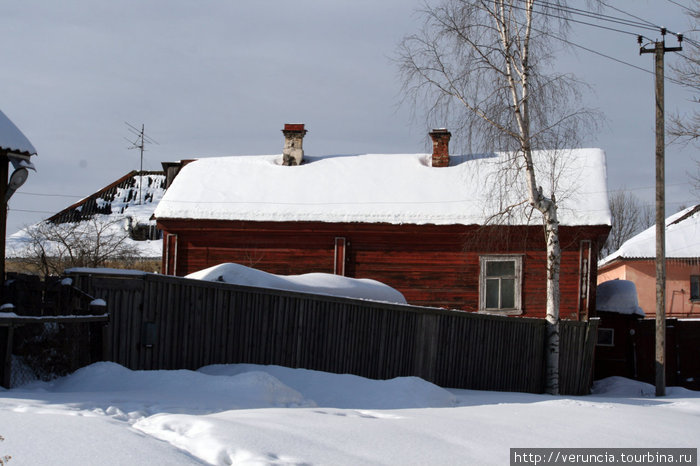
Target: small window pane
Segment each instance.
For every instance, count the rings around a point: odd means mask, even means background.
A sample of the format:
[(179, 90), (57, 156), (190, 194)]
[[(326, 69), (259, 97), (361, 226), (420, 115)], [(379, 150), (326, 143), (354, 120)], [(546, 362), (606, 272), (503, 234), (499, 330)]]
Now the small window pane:
[(486, 272), (487, 276), (491, 277), (502, 276), (513, 276), (515, 273), (515, 261), (488, 261), (486, 267)]
[(696, 300), (700, 300), (700, 276), (695, 275), (697, 276), (691, 276), (690, 279), (690, 288), (691, 290), (690, 295), (690, 299)]
[(597, 342), (597, 346), (614, 346), (614, 329), (610, 328), (599, 328), (597, 334), (598, 335)]
[(505, 279), (505, 278), (501, 280), (501, 308), (511, 308), (511, 309), (515, 307), (515, 279)]
[(497, 309), (499, 306), (499, 279), (486, 279), (486, 308), (491, 309)]

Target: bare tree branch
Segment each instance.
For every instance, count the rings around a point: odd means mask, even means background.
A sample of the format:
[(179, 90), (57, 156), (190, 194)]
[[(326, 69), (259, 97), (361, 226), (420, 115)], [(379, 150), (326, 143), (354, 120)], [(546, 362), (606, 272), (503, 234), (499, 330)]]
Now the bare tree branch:
[(623, 190), (614, 193), (610, 195), (609, 201), (612, 218), (612, 227), (607, 240), (601, 251), (602, 256), (606, 256), (618, 250), (622, 245), (626, 241), (638, 233), (654, 224), (654, 211), (652, 207), (643, 205), (636, 196)]
[(95, 217), (82, 222), (55, 224), (48, 222), (43, 222), (26, 229), (28, 237), (28, 248), (30, 252), (25, 260), (34, 265), (46, 275), (60, 275), (66, 268), (77, 267), (100, 267), (111, 261), (127, 261), (135, 260), (139, 255), (138, 249), (130, 243), (128, 230), (124, 227), (122, 219), (105, 219)]

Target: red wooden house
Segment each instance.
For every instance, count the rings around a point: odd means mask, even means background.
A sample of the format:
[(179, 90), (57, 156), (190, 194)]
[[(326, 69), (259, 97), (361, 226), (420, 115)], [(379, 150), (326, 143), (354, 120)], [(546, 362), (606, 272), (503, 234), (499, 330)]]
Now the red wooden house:
[[(306, 132), (303, 125), (286, 125), (283, 155), (204, 158), (183, 165), (154, 213), (164, 238), (163, 274), (183, 275), (224, 262), (235, 262), (281, 275), (322, 272), (379, 280), (401, 291), (411, 304), (535, 317), (545, 316), (545, 247), (541, 217), (524, 203), (522, 176), (502, 169), (508, 154), (451, 157), (448, 150), (449, 131), (433, 130), (434, 154), (383, 154), (304, 156), (301, 143)], [(545, 191), (555, 190), (559, 203), (561, 245), (563, 250), (561, 277), (561, 318), (584, 319), (594, 307), (595, 269), (599, 249), (608, 235), (610, 218), (607, 197), (604, 153), (596, 148), (563, 151), (558, 166), (566, 168), (555, 176), (539, 175), (548, 181)], [(538, 153), (542, 160), (551, 158), (552, 152)]]

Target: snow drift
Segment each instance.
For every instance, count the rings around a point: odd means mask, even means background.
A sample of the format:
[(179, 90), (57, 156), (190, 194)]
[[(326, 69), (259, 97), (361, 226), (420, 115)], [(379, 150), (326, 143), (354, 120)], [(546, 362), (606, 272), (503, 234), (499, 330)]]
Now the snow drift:
[(406, 304), (404, 296), (397, 290), (373, 279), (358, 279), (323, 273), (314, 273), (284, 276), (272, 274), (235, 263), (224, 263), (187, 275), (186, 278), (222, 282), (240, 285), (326, 295), (395, 303)]
[(577, 397), (446, 389), (412, 376), (376, 381), (349, 375), (271, 366), (233, 364), (203, 367), (198, 371), (133, 371), (113, 363), (96, 363), (54, 382), (39, 382), (10, 390), (0, 389), (0, 434), (6, 439), (0, 443), (0, 456), (12, 455), (10, 464), (93, 465), (211, 464), (216, 465), (332, 464), (336, 465), (445, 464), (509, 464), (509, 447), (695, 447), (699, 433), (700, 393), (670, 386), (665, 397), (653, 397), (653, 386), (617, 377), (596, 382), (594, 395)]
[(634, 314), (644, 317), (645, 314), (643, 310), (638, 304), (638, 297), (636, 287), (634, 282), (626, 280), (609, 280), (598, 285), (596, 293), (596, 306), (597, 310), (629, 315)]

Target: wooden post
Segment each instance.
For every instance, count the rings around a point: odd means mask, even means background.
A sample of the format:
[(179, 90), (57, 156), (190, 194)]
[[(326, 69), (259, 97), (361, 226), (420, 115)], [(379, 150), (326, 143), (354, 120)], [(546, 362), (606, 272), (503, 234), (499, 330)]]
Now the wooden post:
[[(682, 47), (665, 47), (665, 40), (656, 41), (653, 49), (640, 48), (640, 54), (649, 53), (655, 53), (655, 71), (656, 143), (655, 157), (656, 173), (656, 194), (655, 198), (656, 210), (656, 337), (655, 362), (656, 396), (665, 396), (665, 335), (666, 331), (665, 312), (666, 299), (665, 295), (666, 281), (665, 238), (665, 142), (664, 99), (664, 52), (682, 51)], [(662, 27), (661, 31), (662, 37), (667, 33), (666, 29)], [(679, 44), (683, 36), (678, 36)], [(642, 37), (638, 39), (641, 46)]]
[(665, 396), (665, 390), (665, 305), (666, 272), (665, 255), (665, 145), (664, 122), (664, 42), (657, 42), (655, 46), (656, 114), (656, 151), (655, 155), (656, 167), (656, 303), (656, 331), (655, 366), (656, 396)]
[(7, 209), (7, 204), (5, 200), (8, 184), (8, 170), (9, 160), (7, 156), (7, 152), (3, 151), (0, 155), (0, 239), (0, 297), (4, 297), (5, 269), (6, 239)]
[[(11, 388), (12, 359), (13, 339), (14, 327), (10, 325), (0, 327), (0, 341), (5, 344), (0, 343), (0, 386), (8, 389)], [(3, 340), (2, 336), (5, 336), (4, 341)]]

